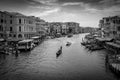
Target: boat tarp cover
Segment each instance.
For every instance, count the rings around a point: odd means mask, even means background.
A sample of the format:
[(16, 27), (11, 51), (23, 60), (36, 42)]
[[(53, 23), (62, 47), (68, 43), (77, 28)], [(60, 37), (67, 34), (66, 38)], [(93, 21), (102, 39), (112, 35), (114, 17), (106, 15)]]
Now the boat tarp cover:
[(105, 44), (110, 45), (114, 47), (119, 48), (120, 48), (120, 45), (112, 42), (108, 42)]
[(110, 41), (114, 38), (96, 38), (96, 40), (101, 41)]

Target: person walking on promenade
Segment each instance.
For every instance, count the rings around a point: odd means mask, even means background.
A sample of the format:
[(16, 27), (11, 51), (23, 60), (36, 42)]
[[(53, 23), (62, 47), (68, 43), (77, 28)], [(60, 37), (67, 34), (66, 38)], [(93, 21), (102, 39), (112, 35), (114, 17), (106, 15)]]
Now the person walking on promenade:
[(16, 43), (15, 46), (15, 57), (18, 57), (18, 52), (19, 54), (18, 47), (18, 43)]

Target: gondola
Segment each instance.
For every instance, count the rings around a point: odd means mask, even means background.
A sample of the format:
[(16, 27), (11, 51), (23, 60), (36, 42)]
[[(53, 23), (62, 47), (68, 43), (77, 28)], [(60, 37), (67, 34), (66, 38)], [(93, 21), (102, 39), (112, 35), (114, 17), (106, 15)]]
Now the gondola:
[(70, 46), (72, 44), (69, 42), (67, 42), (66, 46)]
[(61, 55), (62, 51), (62, 45), (56, 54), (56, 57), (59, 57)]

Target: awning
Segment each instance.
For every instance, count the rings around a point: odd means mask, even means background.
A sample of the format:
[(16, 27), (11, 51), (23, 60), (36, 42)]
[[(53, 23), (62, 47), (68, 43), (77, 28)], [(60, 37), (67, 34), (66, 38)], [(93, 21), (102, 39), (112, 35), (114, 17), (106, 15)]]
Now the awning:
[(33, 41), (33, 39), (28, 39), (24, 40), (18, 42), (20, 43), (25, 43)]
[(37, 39), (41, 37), (39, 36), (34, 36), (36, 37), (31, 37), (31, 39)]
[(114, 39), (112, 38), (96, 38), (96, 40), (101, 41), (110, 41)]
[(4, 39), (0, 39), (0, 41), (4, 41)]

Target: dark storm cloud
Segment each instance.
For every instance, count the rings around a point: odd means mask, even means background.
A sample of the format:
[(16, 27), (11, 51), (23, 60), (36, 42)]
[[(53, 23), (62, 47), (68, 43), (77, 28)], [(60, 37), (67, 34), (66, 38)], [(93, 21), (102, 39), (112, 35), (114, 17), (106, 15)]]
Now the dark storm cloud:
[(0, 6), (5, 7), (9, 7), (16, 8), (14, 7), (20, 8), (18, 7), (22, 8), (33, 5), (37, 5), (35, 6), (39, 5), (43, 5), (41, 3), (33, 0), (0, 0)]
[(22, 6), (26, 6), (26, 1), (24, 0), (0, 0), (0, 6), (8, 7), (12, 7), (15, 6), (13, 7)]

